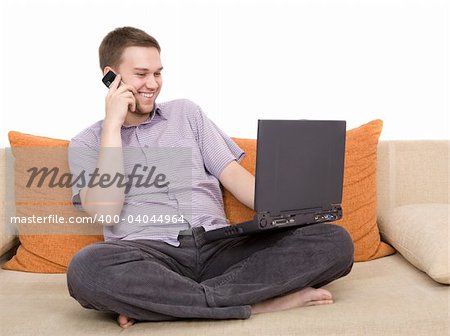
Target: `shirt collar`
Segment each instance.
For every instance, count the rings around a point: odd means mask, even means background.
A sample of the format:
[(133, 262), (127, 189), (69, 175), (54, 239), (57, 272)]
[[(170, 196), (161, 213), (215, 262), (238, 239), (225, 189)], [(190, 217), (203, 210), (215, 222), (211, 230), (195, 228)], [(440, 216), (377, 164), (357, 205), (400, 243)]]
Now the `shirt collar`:
[(160, 104), (155, 104), (156, 108), (155, 109), (155, 113), (162, 117), (165, 120), (167, 120), (167, 118), (164, 114), (164, 113), (159, 105)]
[(122, 128), (136, 127), (140, 125), (144, 125), (150, 123), (153, 119), (157, 115), (162, 118), (162, 119), (167, 120), (167, 119), (162, 111), (162, 110), (158, 104), (155, 104), (155, 106), (154, 113), (153, 113), (143, 122), (137, 125), (122, 125)]

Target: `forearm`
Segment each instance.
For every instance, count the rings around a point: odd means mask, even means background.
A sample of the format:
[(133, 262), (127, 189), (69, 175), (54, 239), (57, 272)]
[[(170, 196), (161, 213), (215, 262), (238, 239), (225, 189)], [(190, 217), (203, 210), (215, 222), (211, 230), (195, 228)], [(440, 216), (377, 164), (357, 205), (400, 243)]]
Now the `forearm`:
[[(126, 177), (124, 173), (124, 163), (122, 147), (121, 128), (124, 124), (129, 111), (135, 111), (136, 107), (136, 101), (134, 95), (138, 93), (133, 86), (124, 84), (121, 80), (121, 76), (118, 74), (111, 84), (107, 95), (105, 99), (105, 118), (103, 123), (99, 155), (96, 168), (96, 173), (100, 183), (89, 186), (81, 190), (80, 195), (82, 206), (90, 215), (110, 215), (107, 219), (121, 214), (124, 203), (126, 186)], [(121, 180), (115, 177), (122, 176)], [(111, 224), (115, 223), (106, 223), (106, 225)]]
[[(97, 175), (95, 181), (99, 183), (100, 179), (104, 179), (104, 184), (108, 184), (108, 188), (97, 183), (82, 190), (80, 194), (82, 205), (86, 212), (92, 216), (97, 215), (103, 215), (103, 218), (112, 218), (121, 213), (123, 207), (125, 196), (125, 187), (120, 187), (118, 179), (115, 183), (111, 183), (115, 176), (123, 176), (122, 184), (126, 183), (125, 179), (122, 146), (122, 142), (120, 132), (120, 127), (108, 125), (105, 120), (101, 138), (101, 144), (96, 169)], [(112, 224), (105, 221), (104, 225)]]

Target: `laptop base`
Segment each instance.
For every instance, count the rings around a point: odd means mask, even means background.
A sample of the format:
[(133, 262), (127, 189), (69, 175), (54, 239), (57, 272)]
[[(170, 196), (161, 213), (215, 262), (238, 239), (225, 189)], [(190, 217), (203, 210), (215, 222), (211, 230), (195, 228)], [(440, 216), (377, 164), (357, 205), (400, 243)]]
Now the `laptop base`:
[(263, 233), (275, 229), (306, 226), (319, 223), (330, 222), (338, 220), (342, 218), (342, 210), (341, 206), (333, 206), (330, 210), (314, 209), (303, 210), (300, 212), (289, 212), (276, 216), (272, 216), (267, 213), (259, 214), (255, 214), (254, 219), (249, 221), (234, 225), (232, 225), (218, 229), (205, 232), (205, 240), (209, 242), (221, 239), (229, 238), (258, 233)]

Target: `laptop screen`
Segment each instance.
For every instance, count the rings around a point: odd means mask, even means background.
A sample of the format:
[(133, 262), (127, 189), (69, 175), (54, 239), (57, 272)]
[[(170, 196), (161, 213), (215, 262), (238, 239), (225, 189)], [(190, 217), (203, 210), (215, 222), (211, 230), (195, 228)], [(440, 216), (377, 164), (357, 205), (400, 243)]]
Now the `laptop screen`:
[(255, 211), (260, 212), (269, 212), (273, 215), (277, 215), (282, 211), (294, 211), (315, 208), (329, 208), (331, 204), (340, 204), (342, 200), (342, 191), (345, 149), (346, 121), (283, 120), (258, 120), (255, 199)]

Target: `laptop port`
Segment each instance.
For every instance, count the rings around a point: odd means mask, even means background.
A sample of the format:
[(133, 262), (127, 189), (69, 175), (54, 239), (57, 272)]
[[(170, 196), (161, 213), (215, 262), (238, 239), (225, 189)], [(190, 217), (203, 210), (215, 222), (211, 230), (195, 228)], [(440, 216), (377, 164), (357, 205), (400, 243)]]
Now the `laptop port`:
[(272, 221), (272, 225), (276, 226), (286, 224), (290, 223), (289, 222), (289, 220), (287, 219), (282, 218), (284, 219), (277, 219)]
[(293, 217), (289, 218), (281, 218), (274, 220), (271, 222), (273, 226), (281, 226), (289, 224), (294, 224), (295, 222), (295, 218), (291, 218)]

